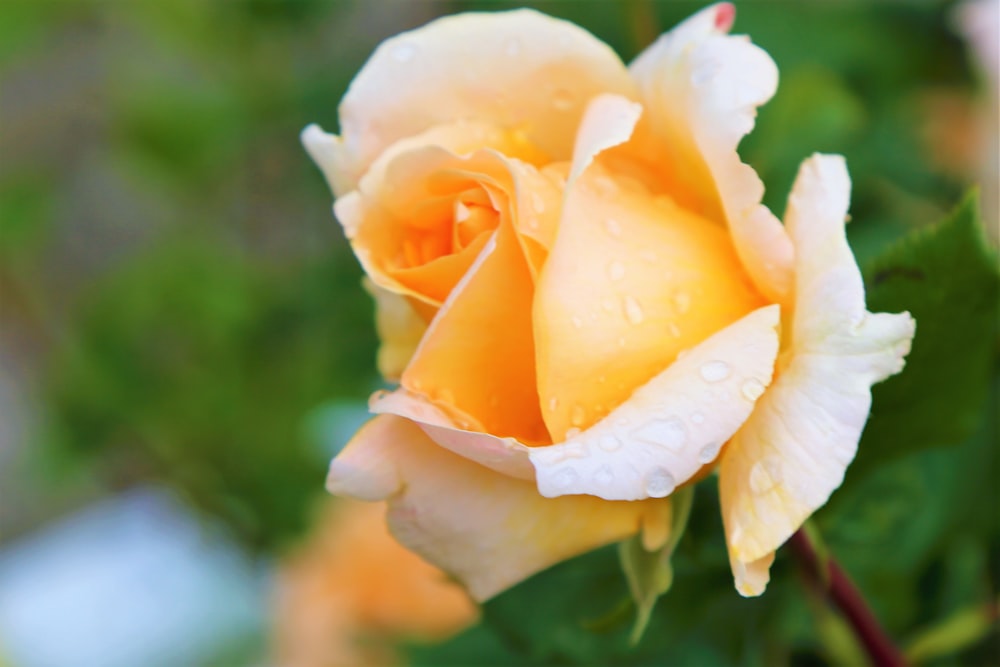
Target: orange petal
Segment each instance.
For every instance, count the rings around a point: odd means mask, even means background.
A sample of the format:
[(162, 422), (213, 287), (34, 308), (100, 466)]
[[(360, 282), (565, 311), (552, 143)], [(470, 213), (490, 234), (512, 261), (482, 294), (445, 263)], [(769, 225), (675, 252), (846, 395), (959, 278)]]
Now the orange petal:
[(630, 183), (618, 183), (597, 164), (589, 167), (568, 193), (559, 232), (541, 277), (534, 305), (539, 389), (545, 421), (555, 442), (563, 440), (568, 429), (588, 427), (627, 399), (633, 390), (664, 370), (682, 350), (692, 347), (765, 303), (751, 285), (724, 229)]
[(541, 416), (535, 379), (535, 356), (531, 317), (531, 302), (534, 285), (516, 234), (510, 224), (502, 224), (432, 321), (408, 368), (402, 376), (402, 386), (413, 392), (425, 395), (466, 425), (476, 424), (480, 430), (499, 436), (512, 436), (524, 442), (549, 442)]
[(414, 423), (398, 417), (385, 415), (374, 418), (332, 463), (327, 483), (330, 492), (368, 499), (389, 499), (391, 531), (402, 543), (462, 581), (476, 600), (485, 600), (554, 563), (639, 532), (647, 512), (661, 515), (660, 504), (667, 501), (611, 502), (586, 496), (547, 499), (539, 495), (533, 483), (499, 474), (438, 447)]

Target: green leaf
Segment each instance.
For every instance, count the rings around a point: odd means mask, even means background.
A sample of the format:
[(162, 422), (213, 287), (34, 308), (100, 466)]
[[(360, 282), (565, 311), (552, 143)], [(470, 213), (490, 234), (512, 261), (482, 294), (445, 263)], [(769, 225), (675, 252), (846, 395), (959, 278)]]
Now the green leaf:
[(910, 312), (917, 321), (916, 335), (903, 372), (874, 388), (872, 412), (850, 475), (857, 476), (881, 461), (923, 448), (960, 443), (973, 433), (981, 420), (994, 364), (1000, 284), (995, 257), (984, 241), (975, 193), (971, 194), (939, 225), (911, 234), (870, 264), (866, 273), (868, 309), (874, 312)]

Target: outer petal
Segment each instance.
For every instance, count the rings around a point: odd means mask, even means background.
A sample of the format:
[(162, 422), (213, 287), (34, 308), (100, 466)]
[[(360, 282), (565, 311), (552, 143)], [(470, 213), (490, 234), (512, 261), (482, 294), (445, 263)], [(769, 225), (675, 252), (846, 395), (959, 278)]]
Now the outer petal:
[(547, 499), (540, 496), (532, 483), (502, 475), (439, 448), (411, 421), (387, 415), (372, 420), (331, 464), (327, 487), (331, 492), (368, 500), (389, 499), (389, 528), (401, 542), (462, 581), (476, 600), (485, 600), (545, 567), (603, 544), (619, 540), (640, 531), (646, 514), (660, 515), (660, 500), (639, 503), (609, 502), (588, 496)]
[(375, 310), (376, 328), (380, 342), (377, 357), (377, 365), (382, 376), (391, 381), (397, 381), (414, 353), (426, 329), (426, 324), (404, 297), (377, 286), (366, 277), (362, 284), (375, 300)]
[(631, 500), (669, 496), (678, 485), (686, 482), (717, 457), (722, 446), (744, 422), (771, 379), (778, 346), (779, 307), (774, 305), (759, 309), (699, 344), (638, 390), (628, 400), (595, 425), (557, 445), (535, 448), (528, 453), (537, 471), (538, 489), (547, 497), (586, 493), (610, 500)]
[[(522, 127), (529, 139), (556, 160), (569, 159), (576, 129), (588, 99), (602, 92), (634, 95), (634, 86), (623, 64), (611, 49), (578, 26), (528, 10), (483, 14), (471, 13), (442, 18), (415, 30), (384, 41), (354, 80), (340, 106), (341, 138), (328, 135), (311, 151), (323, 169), (338, 196), (353, 188), (378, 154), (395, 141), (457, 119), (474, 118), (506, 127)], [(392, 91), (392, 104), (386, 104), (386, 91)]]
[(762, 398), (748, 421), (728, 445), (720, 467), (720, 486), (723, 515), (734, 571), (740, 577), (743, 568), (758, 568), (754, 583), (739, 588), (745, 594), (761, 593), (766, 582), (755, 562), (769, 557), (841, 483), (847, 466), (853, 458), (871, 406), (870, 386), (901, 370), (915, 330), (910, 315), (871, 314), (865, 310), (863, 283), (843, 231), (851, 187), (842, 157), (816, 155), (802, 165), (788, 204), (787, 226), (796, 246), (796, 299), (790, 343), (773, 385)]
[(673, 186), (669, 191), (679, 203), (713, 219), (725, 216), (739, 256), (760, 291), (773, 300), (786, 302), (791, 288), (792, 244), (778, 220), (761, 203), (764, 187), (752, 168), (742, 163), (736, 151), (739, 141), (753, 128), (757, 107), (769, 100), (776, 90), (778, 75), (776, 66), (766, 52), (750, 43), (746, 37), (725, 35), (732, 22), (734, 8), (726, 2), (705, 9), (661, 37), (632, 63), (629, 69), (640, 85), (642, 105), (647, 109), (633, 146), (648, 155), (647, 161), (662, 170)]

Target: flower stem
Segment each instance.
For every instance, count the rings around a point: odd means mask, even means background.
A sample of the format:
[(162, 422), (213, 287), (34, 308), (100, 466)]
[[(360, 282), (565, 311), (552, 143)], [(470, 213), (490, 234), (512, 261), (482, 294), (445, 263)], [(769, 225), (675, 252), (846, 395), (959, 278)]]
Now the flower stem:
[(860, 592), (834, 558), (815, 543), (806, 529), (802, 528), (793, 535), (789, 542), (791, 550), (809, 579), (843, 615), (875, 667), (905, 667), (907, 663), (902, 653), (884, 631)]

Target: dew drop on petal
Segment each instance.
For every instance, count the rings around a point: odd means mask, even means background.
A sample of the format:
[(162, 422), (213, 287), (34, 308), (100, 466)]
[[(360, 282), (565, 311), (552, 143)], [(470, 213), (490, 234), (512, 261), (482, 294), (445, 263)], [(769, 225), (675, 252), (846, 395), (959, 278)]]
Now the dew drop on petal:
[(635, 429), (631, 434), (637, 439), (650, 444), (662, 446), (674, 451), (681, 449), (687, 441), (687, 429), (681, 420), (675, 417), (665, 419), (654, 419)]
[(564, 489), (571, 486), (577, 482), (579, 477), (577, 471), (569, 467), (564, 467), (555, 474), (553, 478), (553, 484), (559, 488)]
[(708, 382), (719, 382), (724, 380), (729, 377), (731, 371), (729, 366), (726, 362), (717, 360), (705, 363), (700, 369), (700, 373), (703, 379)]
[(551, 396), (548, 402), (548, 407), (550, 411), (555, 411), (558, 407), (559, 402), (557, 397)]
[[(569, 439), (574, 438), (581, 433), (581, 429), (577, 427), (572, 427), (567, 430), (565, 434), (565, 439)], [(580, 454), (573, 457), (576, 458), (584, 456), (584, 454)]]
[(665, 497), (671, 494), (674, 490), (676, 486), (676, 481), (669, 471), (661, 467), (656, 467), (647, 476), (645, 480), (645, 491), (650, 497), (659, 498)]
[(753, 493), (760, 495), (768, 492), (776, 485), (776, 481), (768, 471), (764, 463), (758, 461), (751, 469), (749, 479), (750, 488)]
[(691, 297), (685, 292), (676, 292), (672, 298), (674, 308), (678, 314), (683, 314), (687, 312), (691, 305)]
[(706, 85), (714, 79), (719, 69), (718, 63), (712, 61), (708, 61), (699, 65), (691, 72), (690, 79), (691, 84), (696, 87), (701, 87)]
[(583, 320), (578, 316), (572, 316), (571, 321), (573, 326), (578, 329), (582, 328), (583, 324)]
[(622, 236), (622, 229), (620, 223), (616, 220), (612, 218), (609, 218), (604, 221), (605, 228), (609, 235), (616, 238)]
[(625, 316), (629, 323), (635, 325), (641, 324), (644, 319), (644, 314), (641, 306), (637, 300), (630, 295), (626, 295), (623, 299), (623, 305)]
[(625, 265), (619, 261), (611, 261), (608, 266), (608, 278), (613, 281), (618, 281), (625, 277), (626, 270)]
[(411, 61), (417, 55), (417, 47), (412, 44), (403, 42), (394, 46), (391, 51), (391, 55), (396, 62), (405, 63)]
[(544, 198), (537, 192), (533, 192), (531, 195), (531, 205), (533, 210), (537, 213), (542, 213), (546, 209)]
[(698, 461), (703, 464), (711, 463), (718, 455), (722, 446), (722, 442), (712, 442), (702, 447), (698, 454)]
[(764, 385), (761, 382), (754, 378), (750, 378), (744, 382), (741, 388), (741, 393), (747, 400), (756, 401), (764, 393), (765, 389)]
[(673, 337), (678, 338), (681, 336), (681, 331), (679, 327), (676, 323), (671, 322), (668, 326), (669, 331)]
[(553, 107), (560, 111), (569, 111), (574, 107), (575, 99), (574, 95), (569, 91), (565, 89), (560, 89), (554, 92), (552, 100)]
[(574, 406), (571, 412), (571, 423), (575, 426), (581, 426), (584, 422), (586, 418), (586, 409), (580, 404)]
[(603, 465), (594, 473), (593, 478), (594, 482), (600, 485), (605, 486), (611, 484), (614, 480), (615, 475), (609, 465)]
[(616, 451), (622, 447), (622, 441), (616, 436), (612, 434), (603, 434), (598, 440), (598, 445), (603, 451), (610, 452)]

